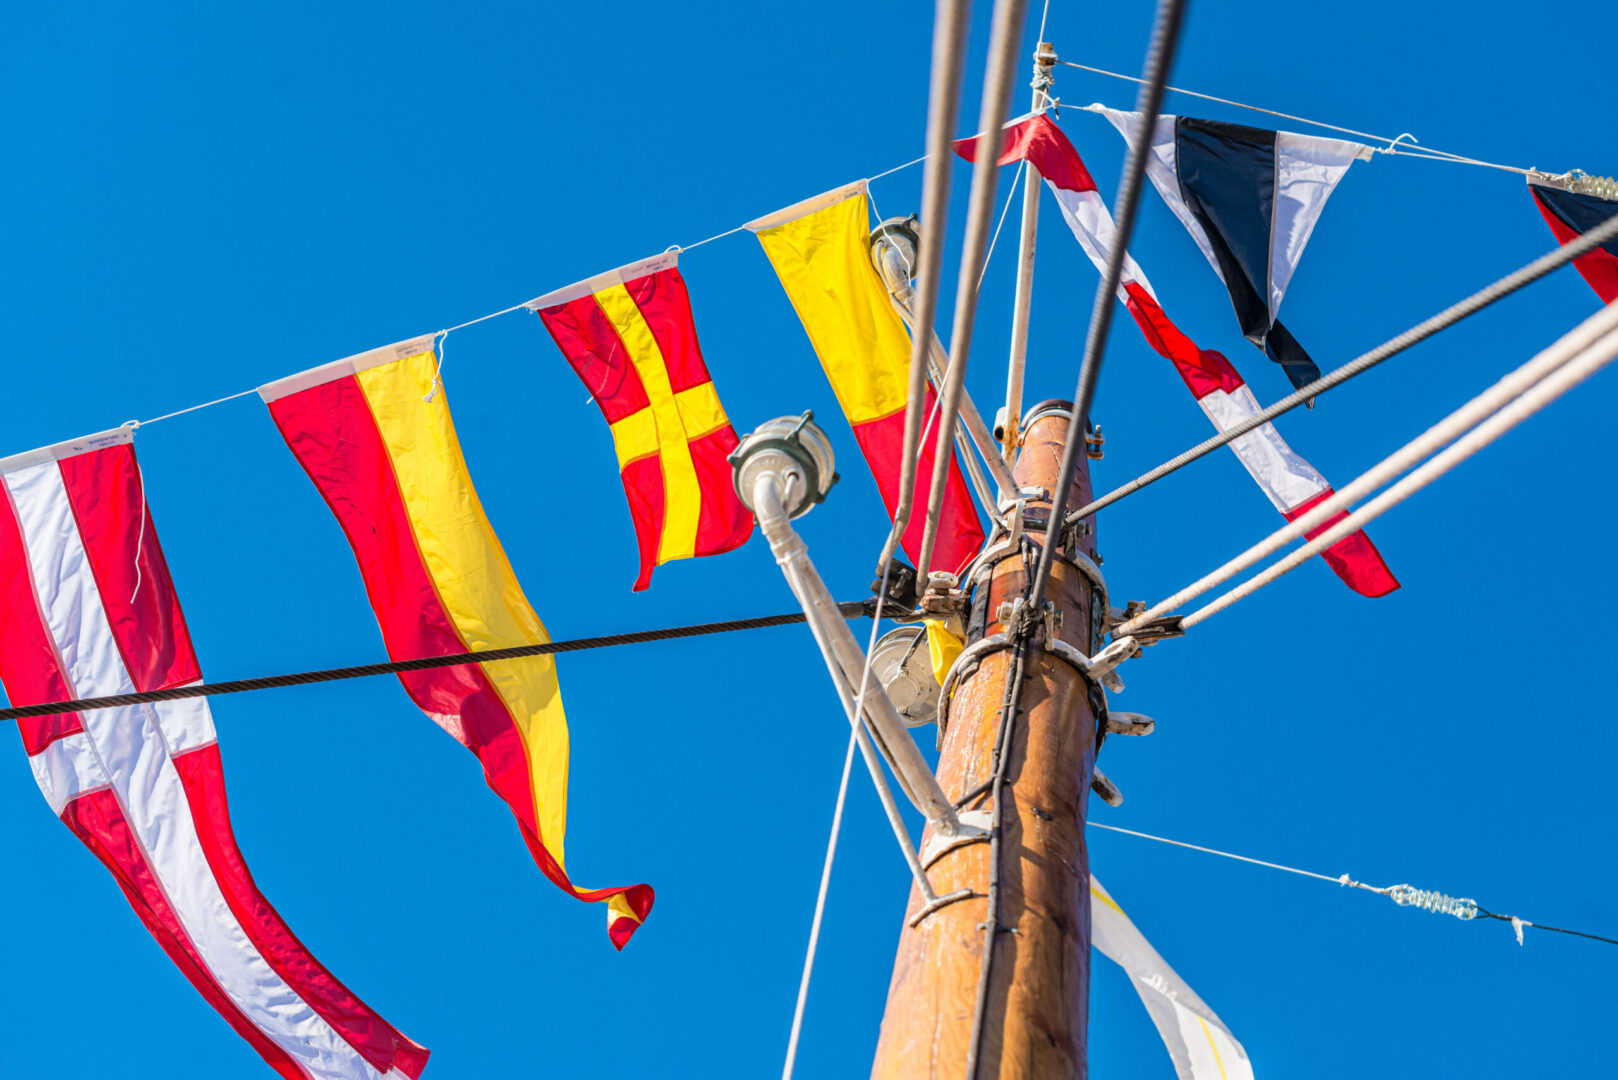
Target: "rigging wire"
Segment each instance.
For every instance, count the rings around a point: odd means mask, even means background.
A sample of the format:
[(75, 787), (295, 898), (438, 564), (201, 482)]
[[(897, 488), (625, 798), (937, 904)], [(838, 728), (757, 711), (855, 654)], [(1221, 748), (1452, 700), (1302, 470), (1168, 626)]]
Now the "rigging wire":
[(1263, 425), (1495, 303), (1609, 241), (1618, 239), (1618, 215), (1597, 227), (1542, 256), (1285, 397), (1270, 406), (1180, 454), (1067, 515), (1070, 526), (1140, 490)]
[[(145, 420), (132, 420), (123, 425), (135, 429), (256, 394), (256, 387), (167, 413)], [(928, 153), (868, 177), (867, 182), (890, 176), (936, 157), (944, 162), (941, 171), (947, 175), (953, 137), (949, 133), (955, 127), (952, 123), (944, 132), (942, 153)], [(463, 322), (435, 332), (433, 336), (437, 337), (525, 309), (527, 305), (526, 301)], [(686, 245), (671, 245), (666, 252), (682, 253), (723, 238), (746, 231), (746, 225), (740, 225)], [(959, 0), (942, 0), (941, 6), (952, 5)], [(1012, 123), (1026, 118), (1030, 113), (1006, 122)]]
[[(1371, 501), (1358, 508), (1277, 563), (1180, 620), (1180, 627), (1186, 630), (1261, 589), (1431, 484), (1618, 358), (1618, 304), (1606, 307), (1536, 359), (1558, 359), (1558, 346), (1579, 350), (1509, 403), (1456, 439), (1453, 428), (1464, 410), (1459, 410), (1444, 422), (1382, 463), (1387, 469), (1374, 469), (1350, 486), (1377, 486), (1388, 481), (1383, 476), (1427, 439), (1434, 442), (1443, 437), (1455, 438), (1452, 444)], [(1333, 496), (1316, 509), (1329, 513), (1340, 511)], [(1576, 341), (1600, 333), (1599, 339), (1589, 343)]]
[(979, 275), (976, 288), (980, 291), (987, 272), (988, 268), (1011, 205), (1016, 196), (1020, 193), (1019, 183), (1027, 165), (1026, 159), (1019, 162), (986, 254), (982, 269)]
[(1204, 853), (1387, 896), (1402, 906), (1414, 906), (1441, 913), (1454, 914), (1464, 921), (1480, 916), (1510, 923), (1517, 929), (1519, 945), (1522, 939), (1521, 928), (1531, 927), (1617, 945), (1618, 939), (1581, 931), (1535, 923), (1512, 916), (1488, 911), (1469, 899), (1456, 899), (1428, 890), (1419, 890), (1407, 885), (1377, 887), (1353, 880), (1348, 873), (1333, 876), (1130, 829), (1089, 821), (1088, 826)]
[[(917, 565), (924, 574), (931, 565), (952, 458), (951, 446), (973, 340), (979, 296), (976, 280), (984, 261), (998, 177), (997, 156), (990, 147), (982, 146), (973, 168), (949, 345), (950, 364), (939, 394), (942, 404)], [(1015, 60), (1025, 22), (1027, 0), (996, 0), (992, 16), (990, 41), (983, 82), (977, 139), (985, 138), (983, 133), (1003, 131), (1008, 118)], [(919, 309), (916, 318), (923, 332), (913, 335), (911, 384), (922, 377), (913, 367), (923, 360), (932, 324)], [(937, 245), (941, 231), (932, 238)]]
[[(1064, 530), (1067, 492), (1073, 481), (1084, 442), (1085, 421), (1093, 395), (1110, 326), (1113, 301), (1136, 216), (1150, 134), (1162, 102), (1164, 86), (1175, 55), (1185, 12), (1185, 0), (1159, 0), (1143, 69), (1146, 79), (1136, 105), (1146, 120), (1130, 148), (1116, 201), (1117, 239), (1095, 299), (1076, 390), (1073, 415), (1065, 443), (1045, 538), (1018, 618), (992, 766), (989, 871), (983, 945), (966, 1058), (965, 1080), (977, 1080), (994, 960), (998, 945), (1000, 874), (1002, 858), (1002, 811), (1006, 796), (1005, 787), (1028, 652), (1043, 606), (1045, 587), (1052, 569), (1052, 558)], [(979, 161), (993, 161), (984, 153)]]
[[(931, 328), (936, 318), (938, 291), (947, 226), (952, 171), (949, 157), (952, 135), (958, 125), (969, 17), (969, 0), (936, 0), (930, 71), (928, 109), (923, 160), (931, 159), (924, 172), (920, 212), (922, 234), (931, 238), (916, 252), (919, 263), (911, 277), (920, 279), (914, 302), (919, 325)], [(912, 333), (895, 522), (878, 559), (885, 569), (900, 544), (914, 512), (919, 447), (926, 436), (919, 431), (927, 384), (925, 335)]]
[[(839, 839), (854, 752), (865, 724), (865, 705), (881, 617), (874, 613), (855, 705), (855, 716), (843, 767), (824, 864), (818, 891), (782, 1075), (782, 1080), (791, 1080), (796, 1057), (829, 886)], [(885, 610), (892, 563), (891, 556), (882, 561), (882, 575), (876, 598), (875, 613)]]
[(832, 871), (837, 850), (855, 750), (858, 744), (857, 727), (851, 733), (846, 750), (823, 867), (818, 889), (803, 969), (791, 1027), (782, 1078), (788, 1080), (792, 1077), (810, 983)]
[(1031, 583), (1028, 612), (1040, 612), (1055, 556), (1066, 520), (1064, 515), (1069, 491), (1085, 448), (1084, 436), (1112, 322), (1117, 291), (1137, 215), (1153, 129), (1160, 111), (1168, 72), (1172, 65), (1184, 14), (1185, 0), (1160, 0), (1136, 109), (1144, 120), (1130, 145), (1114, 207), (1115, 237), (1103, 277), (1095, 296), (1073, 404), (1073, 416), (1066, 438), (1049, 520), (1056, 528), (1054, 537), (1047, 536)]
[[(1380, 142), (1387, 145), (1373, 148), (1377, 153), (1425, 158), (1479, 166), (1526, 175), (1535, 170), (1490, 162), (1421, 145), (1414, 135), (1405, 133), (1393, 138), (1321, 122), (1307, 118), (1173, 86), (1165, 86), (1164, 90), (1226, 105)], [(1070, 61), (1058, 59), (1057, 64), (1134, 83), (1142, 83), (1142, 79)], [(1415, 148), (1409, 148), (1403, 140), (1408, 140)]]
[[(1116, 628), (1120, 637), (1224, 583), (1299, 537), (1310, 536), (1311, 543), (1321, 531), (1337, 531), (1334, 519), (1358, 499), (1387, 484), (1459, 440), (1474, 439), (1485, 423), (1508, 407), (1536, 411), (1551, 399), (1546, 399), (1535, 407), (1529, 395), (1548, 392), (1552, 380), (1577, 369), (1585, 372), (1563, 386), (1564, 391), (1605, 363), (1598, 356), (1590, 367), (1585, 355), (1606, 335), (1618, 328), (1618, 307), (1605, 308), (1481, 392), (1399, 449), (1309, 510), (1231, 560)], [(1517, 412), (1517, 420), (1500, 419), (1496, 429), (1500, 434), (1531, 413)], [(1369, 506), (1392, 506), (1380, 497)], [(1188, 618), (1179, 625), (1188, 627), (1194, 621)]]
[[(485, 663), (796, 624), (808, 621), (804, 613), (800, 612), (673, 627), (470, 652), (268, 676), (213, 683), (204, 683), (101, 697), (15, 706), (0, 710), (0, 722), (32, 717), (245, 692), (479, 663)], [(879, 610), (870, 600), (838, 603), (837, 608), (844, 618), (855, 619)]]

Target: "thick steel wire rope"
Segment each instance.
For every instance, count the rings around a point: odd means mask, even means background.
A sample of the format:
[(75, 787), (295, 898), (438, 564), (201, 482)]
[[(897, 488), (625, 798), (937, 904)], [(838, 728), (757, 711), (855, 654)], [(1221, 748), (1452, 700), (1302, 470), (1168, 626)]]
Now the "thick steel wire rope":
[[(1618, 358), (1618, 305), (1612, 305), (1578, 328), (1578, 332), (1606, 326), (1607, 333), (1489, 417), (1370, 501), (1356, 509), (1281, 560), (1178, 621), (1181, 629), (1187, 630), (1274, 581), (1419, 492)], [(1239, 570), (1213, 574), (1207, 589), (1222, 583)], [(1383, 462), (1390, 474), (1400, 462), (1403, 452)], [(1377, 468), (1361, 479), (1385, 483)], [(1443, 422), (1432, 430), (1443, 434)], [(1240, 556), (1229, 565), (1235, 566), (1244, 560)], [(1418, 440), (1407, 446), (1407, 451), (1422, 441)]]
[[(472, 664), (494, 662), (619, 646), (805, 623), (807, 617), (801, 612), (666, 628), (438, 656), (200, 684), (101, 697), (0, 708), (0, 722), (22, 718), (228, 694)], [(839, 611), (849, 620), (869, 613), (865, 601), (838, 603)]]
[[(969, 0), (936, 0), (926, 144), (928, 164), (924, 174), (921, 208), (921, 235), (925, 238), (917, 254), (915, 312), (918, 325), (930, 329), (935, 321), (944, 242), (947, 231), (952, 162), (952, 142), (958, 119), (970, 9)], [(913, 332), (900, 475), (900, 486), (894, 526), (878, 561), (884, 573), (910, 522), (913, 511), (920, 445), (926, 435), (920, 430), (925, 402), (929, 334)]]
[[(1010, 105), (1017, 53), (1025, 24), (1027, 0), (995, 0), (983, 86), (978, 137), (984, 144), (975, 164), (970, 189), (948, 355), (951, 360), (938, 394), (941, 410), (924, 527), (917, 563), (922, 574), (928, 573), (937, 536), (948, 474), (953, 457), (951, 446), (972, 343), (979, 294), (976, 285), (985, 260), (998, 173), (995, 163)], [(912, 365), (924, 358), (932, 322), (923, 320), (924, 312), (917, 310), (918, 333), (913, 335)]]
[(1185, 0), (1159, 0), (1142, 74), (1146, 79), (1136, 105), (1145, 120), (1130, 147), (1116, 202), (1116, 241), (1095, 299), (1075, 395), (1074, 410), (1063, 453), (1047, 531), (1021, 613), (1000, 720), (1000, 732), (993, 765), (990, 872), (984, 941), (965, 1070), (966, 1080), (977, 1080), (997, 938), (1002, 821), (1006, 774), (1014, 743), (1013, 730), (1020, 703), (1028, 647), (1064, 528), (1066, 496), (1076, 472), (1079, 453), (1083, 452), (1085, 423), (1096, 386), (1111, 321), (1114, 299), (1138, 208), (1150, 138), (1163, 101), (1163, 89), (1174, 59), (1185, 11)]
[(1536, 259), (1371, 350), (1329, 372), (1223, 432), (1209, 438), (1067, 515), (1067, 525), (1072, 525), (1167, 476), (1181, 468), (1412, 347), (1618, 237), (1618, 215), (1594, 229)]
[(1073, 418), (1066, 438), (1050, 515), (1051, 531), (1042, 549), (1030, 592), (1030, 612), (1040, 611), (1065, 522), (1066, 500), (1081, 455), (1086, 452), (1084, 437), (1114, 313), (1117, 292), (1139, 206), (1150, 142), (1162, 105), (1167, 76), (1173, 62), (1186, 5), (1184, 0), (1160, 0), (1143, 73), (1144, 81), (1135, 107), (1143, 121), (1131, 142), (1113, 212), (1116, 233), (1106, 270), (1095, 297), (1074, 399)]
[[(1593, 365), (1583, 355), (1618, 328), (1618, 307), (1607, 307), (1598, 312), (1360, 475), (1308, 511), (1225, 563), (1114, 629), (1115, 637), (1122, 637), (1223, 584), (1299, 538), (1307, 538), (1306, 550), (1325, 550), (1314, 542), (1325, 532), (1334, 531), (1355, 502), (1389, 484), (1459, 440), (1473, 440), (1484, 424), (1532, 398), (1537, 399), (1547, 386), (1571, 367), (1593, 372)], [(1352, 513), (1357, 515), (1381, 503), (1381, 496)], [(1185, 630), (1198, 620), (1186, 616), (1176, 623)], [(1594, 367), (1606, 362), (1596, 359)]]
[[(854, 755), (865, 720), (865, 705), (881, 618), (874, 615), (855, 705), (855, 719), (846, 751), (821, 875), (818, 888), (782, 1073), (782, 1080), (792, 1080), (828, 893), (838, 847)], [(873, 612), (885, 611), (892, 561), (890, 552), (882, 559), (882, 572)], [(887, 689), (879, 687), (876, 692), (885, 694)]]

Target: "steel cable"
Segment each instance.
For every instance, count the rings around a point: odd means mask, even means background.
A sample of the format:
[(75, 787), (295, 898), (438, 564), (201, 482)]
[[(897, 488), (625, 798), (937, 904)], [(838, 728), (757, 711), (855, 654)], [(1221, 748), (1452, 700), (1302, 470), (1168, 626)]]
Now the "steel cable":
[[(238, 680), (198, 684), (101, 697), (0, 708), (0, 721), (97, 709), (221, 695), (431, 669), (500, 661), (804, 623), (806, 618), (802, 611), (784, 614), (632, 632), (479, 651), (268, 676)], [(839, 612), (851, 619), (875, 612), (864, 601), (838, 603)]]
[(1211, 437), (1066, 516), (1070, 526), (1165, 477), (1204, 456), (1347, 381), (1513, 293), (1608, 242), (1618, 238), (1618, 215), (1593, 230), (1542, 256), (1351, 361), (1344, 364), (1221, 433)]
[[(1015, 631), (1015, 640), (993, 763), (988, 896), (984, 924), (984, 940), (964, 1072), (967, 1080), (978, 1080), (994, 960), (999, 932), (1000, 864), (1003, 857), (1001, 837), (1006, 775), (1013, 748), (1015, 719), (1020, 710), (1025, 662), (1062, 532), (1067, 491), (1073, 481), (1084, 442), (1085, 417), (1093, 397), (1109, 330), (1113, 302), (1137, 211), (1150, 135), (1161, 107), (1164, 87), (1174, 57), (1185, 12), (1185, 0), (1159, 0), (1144, 65), (1145, 82), (1136, 108), (1147, 118), (1130, 149), (1116, 202), (1117, 240), (1095, 300), (1079, 375), (1072, 421), (1067, 434), (1049, 521), (1055, 533), (1047, 532)], [(994, 161), (986, 152), (978, 158), (981, 163)]]
[(1073, 418), (1066, 438), (1050, 515), (1054, 533), (1043, 547), (1030, 592), (1030, 612), (1041, 610), (1056, 550), (1060, 544), (1067, 498), (1081, 455), (1085, 453), (1084, 434), (1109, 335), (1116, 295), (1139, 206), (1150, 142), (1162, 104), (1165, 83), (1173, 62), (1185, 9), (1185, 0), (1160, 0), (1143, 73), (1144, 81), (1135, 107), (1143, 120), (1130, 146), (1114, 208), (1116, 234), (1103, 278), (1095, 297), (1074, 399)]

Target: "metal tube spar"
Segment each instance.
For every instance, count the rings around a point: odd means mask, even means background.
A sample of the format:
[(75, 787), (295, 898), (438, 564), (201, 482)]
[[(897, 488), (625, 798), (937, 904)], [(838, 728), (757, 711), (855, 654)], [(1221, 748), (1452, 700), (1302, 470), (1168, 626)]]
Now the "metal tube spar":
[[(977, 282), (983, 265), (994, 206), (998, 153), (982, 153), (978, 155), (971, 189), (950, 346), (951, 362), (944, 387), (939, 393), (940, 423), (918, 568), (923, 574), (930, 570), (950, 461), (949, 442), (961, 396), (972, 339), (978, 295)], [(996, 0), (979, 124), (980, 138), (998, 139), (1008, 113), (1011, 75), (1026, 11), (1026, 0)], [(926, 310), (918, 310), (918, 321), (929, 327)]]
[[(806, 613), (829, 667), (842, 675), (841, 691), (858, 684), (866, 672), (865, 656), (809, 558), (805, 545), (792, 527), (783, 502), (783, 479), (774, 472), (763, 472), (754, 479), (751, 502), (760, 525), (794, 593)], [(865, 694), (865, 721), (875, 742), (879, 744), (908, 798), (938, 833), (951, 837), (972, 831), (963, 826), (889, 698), (880, 687), (870, 687)], [(854, 701), (847, 701), (852, 721)]]
[[(1018, 490), (1009, 465), (999, 452), (993, 436), (971, 396), (963, 388), (959, 404), (959, 423), (986, 463), (1003, 500), (1015, 497)], [(918, 333), (924, 333), (927, 341), (926, 366), (927, 374), (935, 389), (941, 393), (946, 381), (950, 360), (935, 330), (930, 327), (922, 329), (912, 309), (913, 292), (908, 283), (893, 282), (885, 279), (894, 308), (914, 339)], [(991, 514), (996, 509), (989, 506)]]
[[(1001, 438), (1005, 461), (1012, 462), (1016, 456), (1022, 407), (1023, 386), (1030, 316), (1039, 205), (1041, 177), (1032, 163), (1026, 163), (1018, 261), (1009, 357), (1004, 422)], [(1038, 111), (1049, 98), (1047, 91), (1052, 66), (1056, 59), (1054, 48), (1048, 42), (1039, 42), (1035, 55), (1035, 73), (1032, 109)]]
[[(951, 174), (951, 146), (957, 124), (970, 10), (970, 0), (936, 0), (926, 140), (926, 161), (921, 208), (924, 229), (939, 240), (919, 253), (917, 311), (921, 321), (930, 326), (935, 319), (942, 254), (942, 239), (946, 233)], [(925, 343), (913, 338), (911, 352), (898, 501), (892, 530), (878, 562), (882, 573), (898, 546), (913, 515), (919, 446), (921, 442), (926, 382), (924, 371)]]

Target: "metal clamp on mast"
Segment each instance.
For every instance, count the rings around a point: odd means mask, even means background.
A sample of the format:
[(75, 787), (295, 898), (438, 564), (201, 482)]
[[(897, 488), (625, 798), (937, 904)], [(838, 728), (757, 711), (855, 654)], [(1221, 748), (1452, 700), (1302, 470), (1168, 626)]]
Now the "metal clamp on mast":
[(836, 479), (832, 446), (807, 411), (801, 417), (771, 419), (745, 438), (731, 455), (736, 489), (743, 502), (754, 512), (789, 585), (801, 605), (842, 700), (878, 790), (924, 895), (936, 900), (922, 870), (928, 851), (918, 856), (894, 807), (872, 746), (887, 763), (905, 796), (926, 818), (934, 832), (928, 846), (956, 844), (988, 835), (983, 827), (964, 821), (946, 796), (891, 700), (870, 675), (865, 655), (811, 561), (806, 547), (790, 523), (822, 501)]

